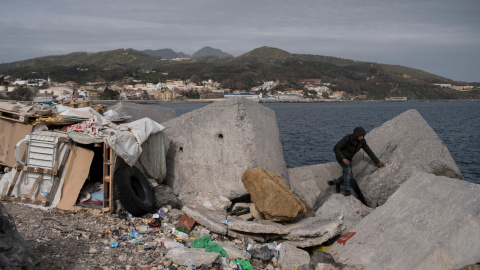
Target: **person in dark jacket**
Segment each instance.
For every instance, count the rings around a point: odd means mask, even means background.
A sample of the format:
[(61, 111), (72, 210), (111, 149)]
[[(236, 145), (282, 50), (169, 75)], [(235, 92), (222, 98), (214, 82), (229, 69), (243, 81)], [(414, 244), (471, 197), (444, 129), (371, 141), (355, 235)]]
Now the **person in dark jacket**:
[(351, 196), (350, 187), (350, 175), (352, 171), (352, 160), (354, 155), (362, 148), (372, 160), (376, 164), (381, 167), (386, 165), (385, 163), (380, 161), (373, 152), (368, 145), (364, 137), (366, 133), (363, 127), (359, 126), (354, 129), (353, 134), (349, 134), (344, 137), (335, 145), (334, 150), (337, 162), (339, 163), (343, 170), (343, 175), (334, 181), (336, 188), (337, 193), (340, 193), (340, 185), (342, 181), (344, 182), (345, 196)]

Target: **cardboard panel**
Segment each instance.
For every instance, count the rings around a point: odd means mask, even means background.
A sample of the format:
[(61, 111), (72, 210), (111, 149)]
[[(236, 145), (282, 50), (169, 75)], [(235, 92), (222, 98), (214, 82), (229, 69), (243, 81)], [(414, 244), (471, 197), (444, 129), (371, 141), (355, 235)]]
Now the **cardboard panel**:
[(93, 158), (95, 152), (75, 145), (70, 152), (68, 160), (67, 159), (65, 178), (64, 183), (62, 189), (62, 193), (60, 202), (58, 203), (56, 207), (63, 210), (72, 210), (74, 205), (83, 186), (88, 176)]
[(13, 122), (2, 119), (0, 119), (0, 162), (6, 165), (6, 161), (9, 147), (10, 143), (10, 138), (11, 132), (13, 128), (14, 123)]
[[(26, 134), (32, 132), (33, 126), (28, 124), (19, 123), (15, 123), (11, 121), (0, 119), (0, 162), (10, 167), (14, 167), (16, 163), (15, 160), (15, 146), (20, 140), (24, 139)], [(20, 153), (22, 157), (25, 152), (26, 148), (24, 145), (21, 149)]]

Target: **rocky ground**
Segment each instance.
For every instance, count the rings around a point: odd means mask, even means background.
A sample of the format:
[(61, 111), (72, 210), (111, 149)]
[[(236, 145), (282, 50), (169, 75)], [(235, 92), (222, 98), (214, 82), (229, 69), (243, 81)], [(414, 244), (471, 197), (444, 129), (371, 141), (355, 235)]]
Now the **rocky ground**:
[[(80, 209), (76, 211), (64, 211), (56, 208), (46, 211), (33, 208), (25, 205), (9, 202), (4, 202), (5, 206), (14, 219), (18, 231), (41, 260), (38, 269), (133, 269), (188, 269), (184, 266), (176, 265), (164, 257), (171, 247), (181, 245), (189, 246), (189, 242), (179, 243), (171, 233), (171, 228), (177, 224), (183, 213), (176, 209), (166, 209), (166, 213), (162, 220), (162, 226), (153, 229), (146, 225), (152, 220), (148, 218), (135, 218), (122, 214), (104, 214), (95, 209)], [(223, 241), (230, 241), (240, 247), (247, 246), (242, 241), (211, 233), (203, 227), (197, 224), (191, 232), (193, 238), (208, 235), (214, 240)], [(255, 269), (275, 269), (276, 260), (274, 258), (268, 262), (252, 259), (250, 261)], [(141, 241), (128, 235), (135, 227), (142, 237)], [(212, 269), (220, 269), (225, 268), (218, 264), (214, 264)], [(116, 242), (119, 247), (112, 247)]]

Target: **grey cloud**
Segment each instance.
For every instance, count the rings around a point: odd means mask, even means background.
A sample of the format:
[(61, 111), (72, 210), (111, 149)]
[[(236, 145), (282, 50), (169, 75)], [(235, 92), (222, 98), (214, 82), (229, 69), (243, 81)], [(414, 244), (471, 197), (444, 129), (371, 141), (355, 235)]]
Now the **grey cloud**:
[(480, 81), (478, 69), (474, 64), (480, 62), (480, 52), (476, 48), (480, 42), (480, 21), (478, 14), (480, 2), (476, 0), (426, 0), (422, 1), (412, 0), (348, 0), (344, 1), (332, 0), (272, 0), (254, 1), (220, 0), (186, 1), (142, 0), (137, 1), (117, 0), (87, 1), (67, 0), (15, 0), (2, 3), (2, 15), (0, 19), (0, 36), (9, 38), (0, 44), (0, 63), (14, 61), (53, 54), (63, 54), (75, 51), (102, 51), (120, 48), (149, 49), (168, 48), (190, 54), (204, 46), (211, 46), (237, 56), (264, 45), (276, 47), (294, 53), (318, 54), (388, 64), (398, 64), (416, 68), (457, 80)]

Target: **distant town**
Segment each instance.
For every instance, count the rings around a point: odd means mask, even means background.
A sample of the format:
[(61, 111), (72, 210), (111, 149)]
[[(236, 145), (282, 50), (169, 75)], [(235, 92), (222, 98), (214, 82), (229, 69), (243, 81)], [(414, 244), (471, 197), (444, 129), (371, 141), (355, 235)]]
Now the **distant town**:
[[(222, 88), (219, 82), (210, 80), (195, 83), (189, 80), (169, 80), (155, 84), (132, 79), (127, 84), (119, 82), (108, 82), (101, 79), (81, 85), (73, 81), (61, 82), (53, 82), (50, 78), (25, 80), (15, 79), (10, 76), (0, 76), (0, 98), (6, 99), (27, 100), (38, 102), (82, 100), (148, 100), (165, 101), (210, 100), (221, 99), (240, 96), (261, 101), (329, 101), (352, 100), (364, 100), (368, 99), (367, 95), (360, 95), (352, 96), (344, 91), (332, 90), (332, 84), (323, 82), (319, 79), (310, 79), (300, 82), (302, 89), (293, 89), (285, 87), (277, 81), (269, 81), (248, 90), (233, 90)], [(449, 84), (433, 84), (442, 87), (446, 87), (458, 91), (473, 91), (477, 89), (472, 86), (457, 86)], [(407, 97), (392, 96), (384, 99), (394, 101), (406, 101)], [(22, 90), (21, 94), (13, 94)], [(151, 71), (141, 71), (146, 73)]]

